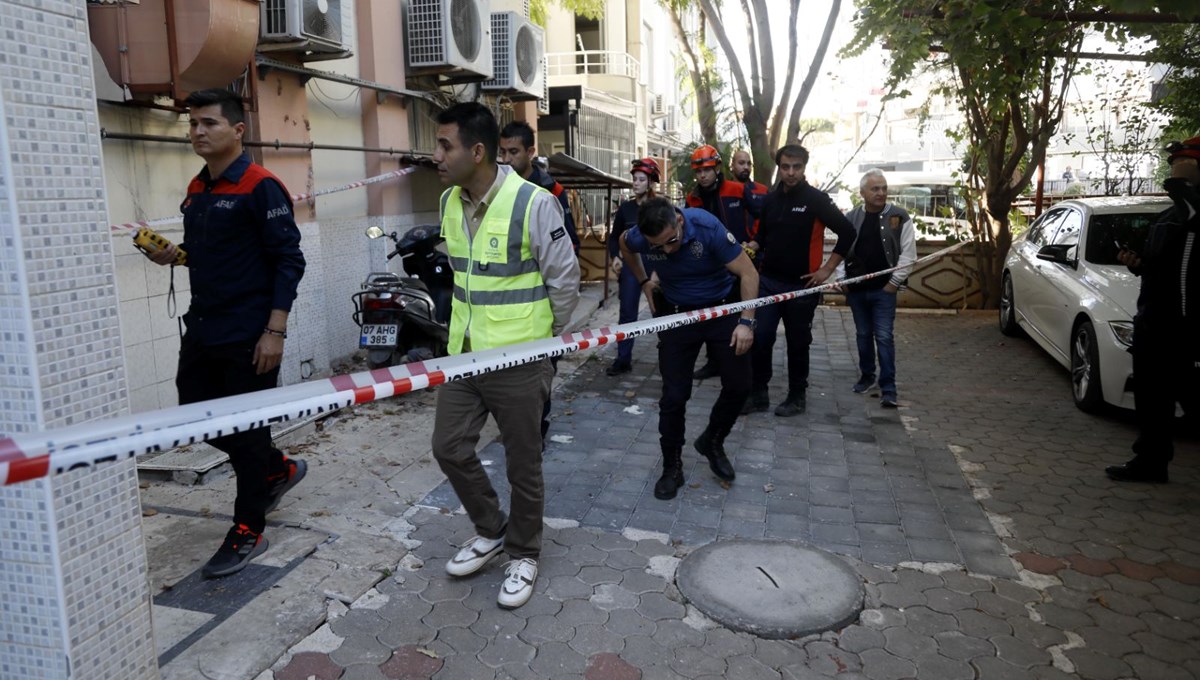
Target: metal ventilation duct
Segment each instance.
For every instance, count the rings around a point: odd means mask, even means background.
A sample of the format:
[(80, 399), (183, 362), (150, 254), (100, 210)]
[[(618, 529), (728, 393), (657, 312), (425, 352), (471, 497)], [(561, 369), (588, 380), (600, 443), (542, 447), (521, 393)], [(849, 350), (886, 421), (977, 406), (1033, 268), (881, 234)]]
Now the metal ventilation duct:
[(179, 98), (194, 90), (226, 86), (241, 75), (253, 58), (259, 35), (259, 3), (255, 0), (142, 0), (137, 4), (120, 3), (114, 4), (88, 2), (90, 35), (112, 79), (135, 94), (148, 95), (164, 94)]

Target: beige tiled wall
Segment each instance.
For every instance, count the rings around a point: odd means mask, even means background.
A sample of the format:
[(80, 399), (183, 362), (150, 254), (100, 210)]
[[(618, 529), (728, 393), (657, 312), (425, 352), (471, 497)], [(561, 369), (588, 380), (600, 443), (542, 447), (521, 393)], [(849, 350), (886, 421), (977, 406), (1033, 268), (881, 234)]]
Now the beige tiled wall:
[[(94, 420), (126, 412), (129, 404), (112, 242), (107, 230), (104, 187), (85, 4), (71, 0), (0, 0), (0, 241), (0, 368), (0, 436)], [(158, 675), (150, 624), (150, 599), (146, 580), (136, 470), (130, 462), (0, 488), (0, 678), (154, 678)]]

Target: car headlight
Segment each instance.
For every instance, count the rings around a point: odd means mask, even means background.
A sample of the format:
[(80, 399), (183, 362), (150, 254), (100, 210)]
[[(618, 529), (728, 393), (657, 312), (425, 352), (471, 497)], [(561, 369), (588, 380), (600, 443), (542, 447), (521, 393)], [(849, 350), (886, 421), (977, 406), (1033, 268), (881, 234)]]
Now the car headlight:
[(1129, 321), (1114, 321), (1109, 323), (1110, 328), (1118, 342), (1126, 346), (1131, 346), (1133, 341), (1134, 329), (1133, 323)]

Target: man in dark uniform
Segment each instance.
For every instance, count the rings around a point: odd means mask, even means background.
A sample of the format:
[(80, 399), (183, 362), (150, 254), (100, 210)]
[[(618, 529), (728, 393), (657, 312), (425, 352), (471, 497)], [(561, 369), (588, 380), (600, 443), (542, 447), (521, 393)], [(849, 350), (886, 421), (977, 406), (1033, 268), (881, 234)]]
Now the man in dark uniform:
[[(691, 156), (691, 166), (696, 178), (696, 187), (684, 198), (688, 207), (702, 209), (715, 216), (743, 247), (749, 247), (754, 240), (757, 223), (752, 214), (751, 202), (763, 200), (755, 188), (762, 185), (746, 185), (739, 181), (728, 180), (723, 177), (721, 168), (722, 160), (719, 151), (711, 145), (701, 145), (694, 150)], [(694, 380), (702, 380), (719, 374), (710, 354), (705, 364), (693, 374)]]
[[(508, 165), (523, 179), (545, 189), (555, 196), (561, 206), (567, 235), (570, 239), (574, 252), (578, 256), (580, 243), (575, 224), (564, 188), (547, 173), (533, 163), (536, 156), (535, 136), (532, 127), (524, 121), (513, 121), (505, 126), (500, 132), (500, 142), (497, 158), (498, 163)], [(543, 438), (543, 450), (550, 425), (550, 415), (552, 408), (552, 400), (548, 398), (544, 403), (541, 429)], [(556, 373), (559, 358), (555, 357), (550, 361)]]
[[(619, 241), (625, 266), (635, 275), (654, 315), (658, 316), (720, 305), (731, 297), (735, 281), (739, 281), (741, 298), (750, 300), (758, 288), (758, 274), (738, 241), (711, 214), (699, 209), (675, 209), (666, 198), (658, 197), (647, 200), (639, 210), (637, 226), (626, 230)], [(697, 451), (707, 459), (713, 472), (724, 481), (732, 481), (736, 475), (722, 444), (736, 421), (750, 387), (749, 350), (753, 341), (754, 308), (732, 315), (659, 332), (659, 361), (663, 382), (659, 421), (660, 441), (663, 457), (663, 473), (655, 487), (656, 499), (673, 499), (684, 480), (682, 469), (682, 448), (685, 442), (685, 407), (691, 395), (693, 370), (702, 345), (707, 347), (721, 378), (722, 389), (712, 409), (706, 430), (693, 442)], [(652, 264), (659, 281), (651, 282), (637, 254), (641, 254)]]
[[(757, 239), (751, 246), (760, 252), (760, 286), (755, 297), (780, 294), (823, 284), (849, 251), (855, 235), (852, 225), (836, 207), (828, 195), (808, 184), (804, 175), (809, 154), (801, 145), (786, 145), (776, 153), (776, 162), (780, 175), (780, 184), (764, 198)], [(783, 321), (786, 331), (788, 376), (788, 391), (785, 400), (774, 410), (777, 416), (789, 417), (805, 412), (809, 369), (809, 350), (812, 340), (811, 328), (819, 295), (806, 295), (762, 308), (755, 336), (752, 392), (743, 412), (766, 411), (769, 407), (768, 384), (772, 376), (772, 357), (779, 321)], [(825, 228), (833, 229), (838, 240), (828, 259), (822, 265)]]
[[(186, 101), (190, 108), (190, 138), (195, 152), (207, 162), (198, 176), (191, 181), (183, 204), (184, 240), (180, 247), (186, 252), (191, 294), (190, 308), (183, 318), (187, 329), (182, 340), (176, 381), (181, 405), (276, 387), (287, 331), (287, 319), (306, 265), (289, 195), (280, 181), (243, 152), (244, 114), (240, 97), (226, 89), (194, 91)], [(237, 482), (233, 524), (221, 546), (201, 570), (204, 577), (213, 578), (234, 574), (267, 549), (265, 517), (306, 473), (305, 462), (287, 458), (273, 447), (269, 427), (219, 437), (208, 443), (228, 454)], [(178, 249), (171, 245), (147, 256), (160, 265), (174, 264)]]
[(534, 130), (525, 121), (515, 121), (508, 124), (501, 130), (500, 145), (497, 159), (499, 163), (509, 165), (524, 179), (549, 191), (557, 198), (564, 213), (564, 223), (575, 253), (579, 254), (580, 242), (566, 192), (563, 187), (546, 172), (533, 163), (537, 153)]
[[(731, 160), (731, 171), (734, 179), (746, 186), (753, 195), (764, 196), (769, 192), (769, 187), (752, 179), (753, 161), (750, 153), (742, 148), (733, 153)], [(746, 206), (747, 214), (745, 218), (748, 224), (752, 225), (749, 232), (752, 237), (757, 233), (757, 221), (751, 213), (750, 206)]]
[(1200, 136), (1167, 146), (1171, 176), (1163, 184), (1175, 205), (1163, 212), (1151, 228), (1139, 253), (1123, 247), (1117, 258), (1142, 280), (1134, 321), (1133, 354), (1135, 410), (1139, 433), (1132, 447), (1135, 456), (1125, 464), (1106, 468), (1106, 475), (1117, 481), (1167, 483), (1168, 465), (1173, 456), (1173, 433), (1176, 401), (1182, 404), (1188, 422), (1196, 423), (1200, 409), (1195, 386), (1200, 380)]

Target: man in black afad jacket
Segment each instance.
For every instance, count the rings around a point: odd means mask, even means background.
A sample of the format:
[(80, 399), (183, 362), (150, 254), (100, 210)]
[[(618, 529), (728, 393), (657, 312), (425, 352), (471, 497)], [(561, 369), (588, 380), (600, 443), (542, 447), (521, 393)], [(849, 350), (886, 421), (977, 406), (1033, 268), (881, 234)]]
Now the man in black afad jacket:
[[(776, 152), (776, 163), (780, 178), (776, 188), (765, 196), (761, 209), (757, 239), (749, 245), (760, 254), (759, 297), (781, 294), (823, 284), (848, 253), (856, 235), (853, 227), (826, 193), (808, 184), (804, 175), (809, 155), (804, 147), (790, 143)], [(772, 356), (780, 320), (786, 328), (788, 386), (786, 397), (775, 410), (776, 416), (791, 417), (805, 412), (809, 370), (809, 350), (812, 340), (811, 328), (819, 298), (815, 293), (759, 308), (752, 352), (753, 377), (751, 394), (742, 413), (769, 410), (768, 385), (772, 376)], [(837, 235), (837, 242), (827, 259), (824, 254), (824, 238), (827, 227)]]
[(1123, 465), (1106, 467), (1106, 475), (1117, 481), (1167, 483), (1169, 462), (1173, 456), (1172, 436), (1176, 401), (1182, 403), (1186, 418), (1193, 424), (1200, 413), (1196, 387), (1200, 379), (1200, 136), (1182, 143), (1172, 142), (1167, 148), (1171, 177), (1164, 182), (1164, 188), (1175, 203), (1152, 224), (1141, 253), (1123, 248), (1117, 257), (1142, 279), (1134, 322), (1133, 355), (1135, 407), (1139, 433), (1132, 447), (1135, 457)]

